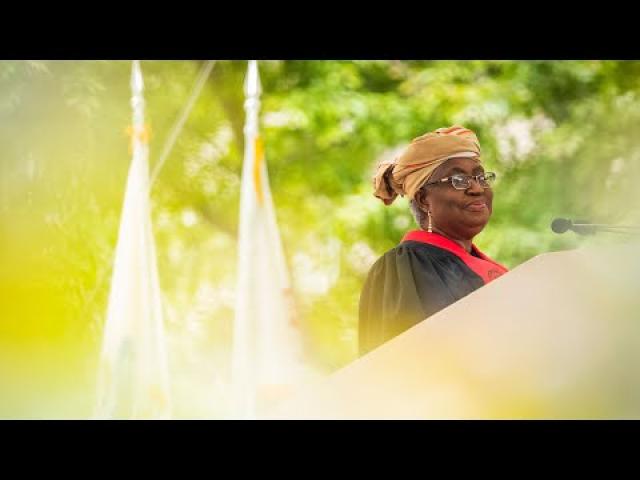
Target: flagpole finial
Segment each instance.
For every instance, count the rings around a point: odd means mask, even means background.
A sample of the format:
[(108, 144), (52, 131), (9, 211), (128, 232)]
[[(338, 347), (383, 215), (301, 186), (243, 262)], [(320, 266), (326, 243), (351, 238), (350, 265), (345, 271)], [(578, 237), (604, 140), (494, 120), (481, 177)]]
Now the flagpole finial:
[(261, 85), (259, 76), (258, 65), (256, 60), (249, 60), (247, 72), (245, 79), (244, 89), (246, 97), (258, 97), (261, 93)]
[(142, 74), (139, 60), (134, 60), (132, 65), (131, 86), (132, 92), (137, 93), (142, 92), (144, 86)]

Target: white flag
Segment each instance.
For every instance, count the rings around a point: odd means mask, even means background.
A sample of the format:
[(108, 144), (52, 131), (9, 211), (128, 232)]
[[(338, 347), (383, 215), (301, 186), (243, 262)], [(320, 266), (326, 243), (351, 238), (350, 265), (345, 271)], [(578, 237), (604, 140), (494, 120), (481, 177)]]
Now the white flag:
[(115, 418), (132, 419), (162, 419), (170, 417), (170, 402), (167, 360), (156, 255), (150, 216), (148, 157), (148, 131), (144, 122), (143, 82), (139, 62), (134, 60), (131, 81), (132, 94), (133, 124), (131, 129), (133, 157), (129, 172), (122, 212), (100, 360), (97, 403), (94, 417), (105, 419)]
[(250, 61), (245, 82), (246, 110), (244, 161), (242, 175), (239, 232), (238, 280), (237, 285), (232, 366), (235, 417), (246, 418), (256, 418), (262, 400), (268, 399), (269, 395), (291, 386), (300, 378), (304, 369), (301, 338), (295, 324), (291, 289), (269, 185), (263, 144), (259, 134), (258, 121), (261, 88), (256, 60)]

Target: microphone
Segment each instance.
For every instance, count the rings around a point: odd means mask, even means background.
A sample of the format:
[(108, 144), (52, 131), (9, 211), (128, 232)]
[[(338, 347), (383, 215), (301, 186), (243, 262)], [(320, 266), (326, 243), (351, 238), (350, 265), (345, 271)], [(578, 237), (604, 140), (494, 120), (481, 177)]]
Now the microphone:
[(560, 234), (564, 233), (571, 228), (572, 224), (570, 220), (562, 218), (555, 218), (551, 224), (551, 228), (554, 233)]
[(602, 231), (612, 233), (640, 234), (640, 226), (606, 225), (608, 224), (594, 224), (581, 220), (574, 222), (571, 220), (563, 218), (557, 218), (552, 221), (551, 226), (552, 231), (558, 234), (562, 234), (569, 230), (570, 230), (580, 235), (592, 235), (599, 231)]

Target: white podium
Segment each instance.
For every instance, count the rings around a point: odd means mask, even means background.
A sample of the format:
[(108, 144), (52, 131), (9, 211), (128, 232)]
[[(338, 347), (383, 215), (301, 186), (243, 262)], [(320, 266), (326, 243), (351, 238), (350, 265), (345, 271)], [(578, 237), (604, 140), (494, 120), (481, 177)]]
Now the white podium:
[(640, 245), (625, 244), (544, 254), (536, 257), (436, 314), (332, 375), (302, 388), (263, 418), (288, 419), (595, 419), (640, 418)]

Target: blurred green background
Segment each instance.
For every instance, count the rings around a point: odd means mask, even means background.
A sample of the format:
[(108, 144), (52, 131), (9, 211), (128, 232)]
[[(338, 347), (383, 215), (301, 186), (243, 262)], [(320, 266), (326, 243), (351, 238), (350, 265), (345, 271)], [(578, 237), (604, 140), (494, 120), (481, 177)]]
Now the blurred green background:
[[(273, 197), (293, 284), (298, 316), (312, 363), (323, 372), (333, 372), (356, 358), (358, 298), (368, 267), (386, 250), (393, 247), (414, 224), (405, 198), (387, 207), (372, 196), (371, 179), (376, 163), (424, 132), (457, 123), (474, 130), (480, 138), (486, 169), (497, 172), (493, 219), (475, 243), (493, 258), (512, 268), (542, 252), (572, 248), (604, 240), (553, 234), (548, 227), (554, 217), (584, 218), (595, 222), (634, 223), (640, 216), (636, 183), (640, 172), (640, 61), (259, 61), (263, 89), (261, 121)], [(97, 362), (126, 178), (131, 157), (126, 129), (130, 122), (130, 61), (1, 61), (0, 76), (0, 418), (84, 418), (90, 415), (94, 399)], [(168, 336), (174, 413), (177, 418), (222, 417), (227, 406), (236, 267), (236, 246), (243, 143), (245, 61), (218, 61), (151, 193), (153, 221)], [(152, 128), (150, 162), (152, 170), (173, 123), (186, 102), (203, 62), (195, 61), (142, 61), (148, 122)]]

